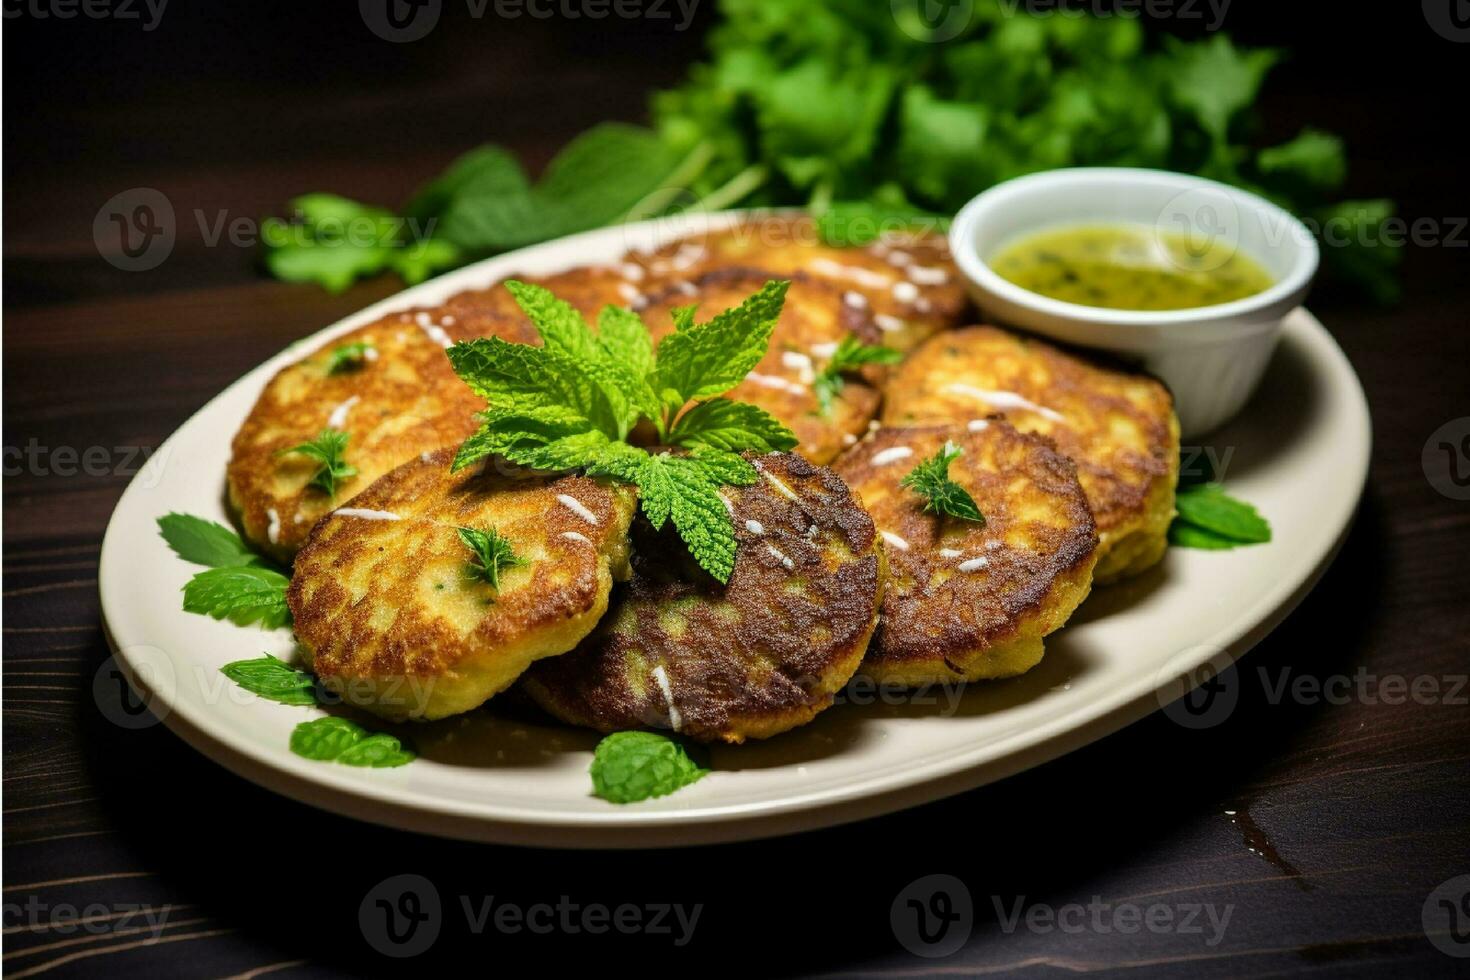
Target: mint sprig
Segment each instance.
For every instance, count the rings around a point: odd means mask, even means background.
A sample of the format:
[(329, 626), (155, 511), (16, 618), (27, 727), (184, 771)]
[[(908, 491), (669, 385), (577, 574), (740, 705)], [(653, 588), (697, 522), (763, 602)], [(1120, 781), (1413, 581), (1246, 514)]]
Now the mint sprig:
[(304, 758), (319, 761), (334, 761), (341, 764), (360, 767), (381, 768), (396, 767), (406, 764), (416, 758), (416, 753), (394, 736), (384, 733), (372, 733), (353, 722), (337, 716), (327, 716), (298, 724), (292, 732), (289, 745), (292, 752)]
[(326, 371), (328, 375), (342, 373), (360, 367), (375, 354), (375, 346), (365, 341), (355, 341), (335, 347), (330, 353)]
[[(610, 306), (601, 311), (595, 333), (575, 309), (540, 286), (514, 281), (505, 284), (542, 336), (540, 348), (492, 338), (457, 343), (447, 351), (455, 371), (486, 403), (479, 430), (459, 447), (453, 465), (455, 471), (493, 454), (543, 471), (579, 469), (638, 485), (642, 511), (656, 528), (671, 520), (697, 562), (720, 582), (729, 581), (736, 545), (732, 521), (718, 492), (720, 485), (747, 485), (756, 479), (755, 470), (738, 453), (789, 450), (798, 441), (786, 426), (761, 408), (719, 396), (747, 376), (764, 355), (789, 283), (773, 280), (736, 307), (697, 324), (692, 306), (674, 312), (675, 331), (655, 346), (647, 326), (632, 311)], [(650, 422), (660, 445), (652, 452), (627, 440), (642, 420)]]
[(851, 334), (839, 342), (831, 357), (814, 379), (813, 388), (823, 415), (830, 415), (834, 400), (841, 392), (845, 383), (844, 375), (851, 373), (866, 364), (877, 364), (890, 365), (898, 363), (903, 357), (899, 351), (884, 346), (864, 344)]
[(510, 541), (493, 528), (483, 529), (468, 527), (457, 527), (460, 541), (472, 552), (474, 559), (467, 567), (471, 575), (484, 581), (497, 591), (500, 587), (499, 577), (502, 570), (524, 565), (526, 560), (516, 555)]
[(962, 450), (948, 441), (940, 450), (917, 465), (900, 481), (900, 485), (925, 498), (924, 509), (929, 512), (984, 524), (985, 519), (972, 497), (966, 490), (947, 475), (951, 462), (962, 455)]
[(335, 501), (338, 482), (356, 475), (358, 470), (345, 460), (345, 451), (350, 437), (347, 433), (333, 428), (325, 428), (314, 440), (277, 451), (276, 455), (302, 454), (318, 462), (318, 467), (307, 485), (319, 489)]
[(624, 731), (607, 735), (596, 747), (590, 770), (594, 795), (613, 803), (624, 804), (667, 795), (704, 777), (710, 771), (694, 761), (682, 745), (660, 734), (641, 731)]
[(228, 619), (238, 625), (260, 624), (266, 628), (277, 628), (291, 621), (285, 594), (290, 579), (273, 563), (251, 551), (237, 535), (220, 524), (184, 514), (171, 513), (157, 519), (161, 535), (178, 556), (192, 563), (213, 566), (197, 574), (184, 586), (183, 610), (220, 619)]
[(1228, 495), (1217, 482), (1181, 485), (1176, 492), (1176, 517), (1169, 529), (1169, 542), (1178, 546), (1209, 550), (1227, 550), (1239, 546), (1269, 542), (1272, 538), (1270, 523), (1251, 505)]

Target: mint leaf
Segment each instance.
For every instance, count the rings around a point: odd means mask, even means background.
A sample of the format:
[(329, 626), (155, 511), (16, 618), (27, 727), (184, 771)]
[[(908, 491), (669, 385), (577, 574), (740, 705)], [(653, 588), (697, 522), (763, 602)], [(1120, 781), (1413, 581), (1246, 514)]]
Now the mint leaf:
[(736, 452), (747, 449), (762, 453), (793, 449), (798, 441), (794, 434), (776, 418), (757, 406), (724, 398), (715, 398), (696, 405), (679, 416), (667, 439), (672, 444), (687, 447), (701, 447)]
[(1170, 544), (1174, 546), (1205, 550), (1227, 550), (1246, 545), (1245, 543), (1187, 523), (1176, 519), (1168, 528), (1168, 539)]
[(157, 519), (161, 536), (178, 556), (186, 561), (212, 567), (228, 567), (248, 565), (267, 565), (266, 561), (251, 551), (235, 532), (219, 524), (186, 514), (171, 513)]
[(680, 744), (662, 735), (639, 731), (625, 731), (611, 734), (602, 739), (596, 747), (590, 769), (594, 795), (613, 803), (624, 804), (667, 795), (704, 777), (709, 770), (698, 765)]
[(259, 659), (236, 661), (226, 665), (220, 670), (224, 675), (241, 687), (266, 699), (289, 705), (313, 705), (318, 703), (315, 681), (311, 674), (298, 670), (267, 653)]
[(668, 515), (695, 561), (721, 583), (727, 583), (733, 570), (737, 545), (731, 517), (719, 493), (719, 482), (704, 463), (691, 457), (663, 454), (650, 457), (649, 462), (643, 469), (639, 483), (640, 499), (651, 498), (641, 505), (656, 527), (663, 523), (654, 516)]
[(344, 765), (373, 768), (390, 768), (404, 765), (416, 758), (416, 753), (401, 742), (397, 737), (384, 733), (377, 733), (368, 735), (336, 756), (335, 761)]
[(1271, 526), (1251, 505), (1227, 495), (1218, 483), (1204, 483), (1179, 488), (1176, 494), (1177, 523), (1182, 522), (1234, 542), (1245, 544), (1271, 541)]
[(389, 253), (386, 264), (399, 274), (408, 285), (415, 285), (442, 271), (459, 265), (465, 258), (464, 253), (453, 243), (440, 239), (423, 239), (394, 248)]
[(516, 555), (510, 541), (493, 528), (480, 529), (471, 527), (458, 527), (457, 532), (462, 543), (472, 552), (474, 559), (469, 565), (470, 575), (486, 582), (494, 589), (498, 591), (500, 587), (499, 575), (502, 570), (524, 565), (526, 560)]
[(587, 421), (586, 427), (598, 429), (610, 438), (621, 438), (622, 427), (627, 421), (626, 408), (610, 398), (603, 384), (588, 384), (589, 367), (555, 350), (510, 342), (498, 337), (455, 343), (447, 352), (454, 370), (476, 393), (485, 399), (490, 410), (518, 414), (530, 410), (570, 410)]
[(238, 625), (257, 623), (270, 630), (289, 623), (290, 614), (285, 595), (289, 581), (286, 576), (274, 570), (253, 566), (216, 567), (196, 574), (184, 587), (183, 611), (208, 615), (217, 619), (228, 619)]
[(356, 341), (334, 347), (330, 353), (326, 371), (328, 375), (341, 373), (361, 367), (368, 359), (376, 355), (376, 348), (366, 341)]
[(719, 484), (741, 486), (753, 484), (758, 478), (758, 472), (752, 464), (735, 452), (697, 446), (690, 451), (690, 457), (701, 465), (712, 482)]
[(660, 403), (649, 381), (654, 367), (654, 350), (650, 332), (639, 316), (631, 311), (620, 307), (608, 305), (601, 310), (598, 322), (598, 343), (608, 363), (624, 367), (629, 402), (644, 416), (656, 419), (660, 413)]
[(460, 446), (451, 468), (455, 472), (491, 454), (498, 454), (513, 458), (525, 465), (537, 465), (527, 461), (531, 458), (556, 457), (543, 468), (568, 469), (584, 464), (583, 454), (596, 451), (609, 440), (576, 410), (552, 405), (542, 405), (516, 409), (489, 410), (480, 414), (482, 427)]
[(1290, 191), (1324, 194), (1339, 188), (1346, 178), (1347, 164), (1343, 141), (1339, 137), (1308, 127), (1287, 143), (1261, 150), (1257, 156), (1257, 168), (1264, 177)]
[(298, 724), (293, 730), (289, 745), (292, 752), (305, 758), (317, 761), (334, 761), (347, 765), (378, 768), (402, 766), (416, 757), (414, 752), (401, 744), (399, 739), (384, 733), (370, 733), (362, 727), (344, 718), (333, 716), (327, 716)]
[(350, 437), (347, 433), (327, 427), (321, 431), (315, 440), (279, 451), (274, 455), (301, 454), (317, 461), (319, 465), (308, 484), (327, 494), (330, 498), (335, 499), (338, 481), (357, 475), (358, 469), (345, 461), (345, 450)]
[(946, 443), (940, 450), (917, 465), (900, 481), (900, 485), (925, 498), (924, 510), (943, 516), (949, 516), (984, 524), (985, 519), (972, 497), (964, 488), (949, 478), (948, 471), (952, 461), (962, 455), (962, 451), (952, 443)]
[(848, 335), (840, 342), (827, 363), (814, 379), (813, 388), (823, 415), (830, 415), (833, 401), (843, 389), (845, 373), (853, 372), (865, 364), (896, 364), (903, 358), (900, 352), (884, 346), (864, 344), (852, 335)]
[(657, 348), (653, 387), (664, 405), (675, 411), (687, 402), (719, 395), (740, 382), (754, 368), (766, 351), (772, 331), (781, 312), (789, 282), (772, 280), (737, 307), (720, 313), (706, 323), (685, 325), (662, 339)]
[(1203, 128), (1221, 143), (1226, 139), (1230, 122), (1242, 110), (1254, 103), (1266, 74), (1280, 59), (1279, 52), (1267, 49), (1238, 50), (1226, 35), (1216, 33), (1209, 40), (1191, 44), (1172, 38), (1166, 38), (1166, 49), (1171, 59), (1168, 75), (1174, 102), (1194, 114)]
[(335, 716), (326, 716), (298, 724), (291, 733), (289, 746), (292, 752), (305, 758), (320, 761), (331, 761), (367, 736), (365, 729), (349, 720)]

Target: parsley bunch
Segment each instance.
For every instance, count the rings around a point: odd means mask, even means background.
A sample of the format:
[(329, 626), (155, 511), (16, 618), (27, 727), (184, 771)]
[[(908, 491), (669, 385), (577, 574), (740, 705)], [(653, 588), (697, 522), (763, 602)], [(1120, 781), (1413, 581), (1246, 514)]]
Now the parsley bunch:
[[(782, 423), (758, 407), (720, 396), (747, 376), (764, 355), (790, 283), (772, 280), (735, 308), (696, 324), (693, 307), (680, 308), (674, 315), (675, 330), (656, 345), (640, 317), (625, 308), (604, 307), (595, 333), (576, 310), (544, 288), (512, 280), (505, 284), (541, 335), (540, 348), (493, 338), (456, 343), (447, 352), (455, 371), (487, 404), (479, 430), (459, 447), (452, 467), (457, 470), (493, 454), (543, 471), (579, 469), (638, 485), (642, 511), (657, 530), (670, 520), (699, 564), (719, 581), (726, 582), (733, 568), (736, 543), (731, 518), (719, 493), (720, 485), (748, 485), (758, 478), (754, 467), (738, 454), (743, 451), (767, 452), (794, 448), (797, 439)], [(642, 420), (650, 422), (659, 443), (652, 452), (628, 440)]]
[(595, 227), (684, 209), (710, 211), (736, 206), (805, 206), (832, 244), (861, 244), (882, 229), (919, 220), (934, 227), (976, 193), (1014, 176), (1067, 166), (1136, 166), (1196, 173), (1262, 193), (1324, 230), (1326, 269), (1379, 300), (1392, 300), (1398, 287), (1395, 271), (1402, 249), (1386, 242), (1380, 225), (1394, 214), (1389, 200), (1340, 200), (1347, 172), (1345, 147), (1338, 137), (1310, 128), (1275, 146), (1260, 146), (1254, 110), (1268, 74), (1283, 58), (1281, 50), (1238, 47), (1221, 31), (1194, 42), (1147, 32), (1137, 16), (1063, 16), (1000, 0), (976, 0), (961, 4), (888, 4), (847, 0), (719, 0), (721, 18), (709, 35), (709, 55), (676, 87), (653, 94), (651, 129), (604, 123), (569, 142), (534, 184), (510, 152), (491, 143), (471, 151), (411, 198), (401, 218), (425, 238), (409, 240), (384, 212), (359, 206), (358, 227), (382, 218), (383, 239), (332, 249), (318, 247), (316, 229), (351, 203), (317, 194), (297, 201), (311, 240), (272, 246), (267, 262), (281, 278), (314, 279), (337, 289), (354, 277), (397, 267), (411, 282), (433, 263), (448, 265)]

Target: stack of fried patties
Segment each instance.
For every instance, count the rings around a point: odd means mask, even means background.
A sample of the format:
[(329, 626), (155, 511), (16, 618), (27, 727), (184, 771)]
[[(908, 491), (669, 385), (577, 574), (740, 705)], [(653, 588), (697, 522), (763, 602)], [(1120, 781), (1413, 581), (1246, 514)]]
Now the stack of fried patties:
[[(460, 294), (436, 308), (405, 310), (338, 337), (273, 377), (235, 438), (228, 473), (229, 500), (248, 539), (295, 569), (289, 595), (299, 645), (321, 680), (349, 701), (391, 719), (433, 720), (474, 709), (514, 686), (559, 720), (604, 731), (664, 727), (697, 739), (735, 742), (775, 734), (811, 720), (856, 673), (903, 687), (1015, 676), (1041, 661), (1044, 636), (1062, 626), (1093, 586), (1141, 573), (1163, 556), (1177, 472), (1178, 430), (1168, 391), (1154, 379), (994, 327), (961, 327), (971, 313), (942, 237), (904, 233), (848, 249), (826, 246), (806, 219), (771, 216), (685, 239), (611, 263), (533, 278), (593, 320), (608, 303), (637, 310), (656, 337), (672, 329), (672, 310), (693, 304), (700, 320), (737, 304), (773, 277), (792, 282), (766, 356), (729, 397), (760, 405), (794, 430), (796, 451), (750, 457), (762, 479), (725, 490), (738, 542), (734, 573), (722, 584), (698, 568), (670, 527), (656, 532), (637, 511), (634, 487), (582, 475), (540, 474), (492, 463), (451, 472), (455, 447), (475, 431), (482, 401), (454, 375), (444, 349), (456, 341), (487, 337), (534, 344), (540, 337), (502, 285)], [(900, 483), (915, 466), (941, 450), (956, 451), (948, 475), (974, 498), (984, 521), (946, 519)], [(462, 574), (467, 552), (458, 529), (488, 524), (509, 540), (520, 560), (490, 583)], [(900, 352), (896, 366), (870, 364), (819, 399), (813, 381), (847, 337)], [(328, 428), (347, 434), (351, 469), (329, 493), (313, 483), (314, 460), (287, 451)]]

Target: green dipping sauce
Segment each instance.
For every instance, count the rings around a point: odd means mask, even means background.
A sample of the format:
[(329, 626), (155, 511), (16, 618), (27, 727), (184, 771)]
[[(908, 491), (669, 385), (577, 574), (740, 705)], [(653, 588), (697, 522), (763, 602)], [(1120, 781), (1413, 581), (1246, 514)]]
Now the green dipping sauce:
[(1032, 292), (1075, 304), (1130, 310), (1173, 310), (1216, 305), (1260, 293), (1273, 284), (1267, 271), (1229, 242), (1205, 240), (1182, 233), (1160, 231), (1149, 225), (1109, 224), (1061, 227), (1027, 235), (1003, 247), (987, 263), (1001, 277)]

